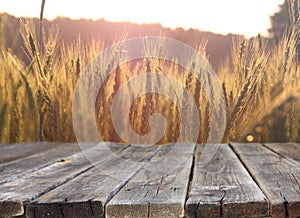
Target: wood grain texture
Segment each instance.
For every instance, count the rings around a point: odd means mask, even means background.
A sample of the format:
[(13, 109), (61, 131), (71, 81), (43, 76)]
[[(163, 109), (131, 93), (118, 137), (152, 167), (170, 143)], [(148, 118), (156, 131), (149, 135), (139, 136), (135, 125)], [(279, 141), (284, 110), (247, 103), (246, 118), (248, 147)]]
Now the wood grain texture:
[(40, 169), (54, 162), (59, 161), (68, 156), (72, 154), (80, 152), (80, 148), (79, 148), (78, 144), (61, 144), (61, 145), (41, 153), (34, 154), (26, 157), (5, 163), (0, 164), (0, 184), (8, 181), (15, 180), (23, 175), (28, 174), (32, 172)]
[[(23, 174), (22, 176), (18, 176), (16, 180), (11, 180), (1, 184), (0, 189), (0, 201), (2, 202), (2, 206), (6, 208), (14, 202), (22, 202), (26, 204), (30, 201), (40, 196), (58, 186), (70, 180), (93, 166), (91, 164), (81, 151), (70, 156), (65, 156), (64, 159), (59, 160), (48, 165), (32, 172), (28, 174)], [(110, 155), (104, 150), (103, 146), (97, 145), (87, 150), (86, 154), (90, 155), (90, 157), (99, 159), (99, 162), (104, 160)], [(15, 214), (11, 214), (12, 217)]]
[(261, 217), (268, 216), (268, 203), (264, 195), (235, 155), (228, 145), (223, 144), (221, 145), (213, 144), (215, 145), (207, 145), (213, 153), (217, 150), (212, 146), (218, 146), (217, 152), (211, 155), (212, 159), (207, 163), (203, 163), (203, 157), (201, 157), (204, 145), (198, 145), (196, 150), (193, 176), (186, 206), (186, 217), (201, 217), (205, 218), (214, 217)]
[(271, 204), (270, 209), (271, 215), (273, 218), (282, 217), (288, 217), (295, 218), (300, 217), (300, 169), (299, 165), (285, 159), (284, 155), (280, 155), (259, 144), (247, 144), (231, 143), (233, 148), (258, 184), (269, 200)]
[[(80, 175), (72, 180), (42, 196), (33, 201), (34, 209), (36, 217), (43, 216), (48, 213), (55, 217), (59, 217), (63, 214), (66, 217), (85, 217), (104, 216), (104, 206), (141, 168), (160, 148), (159, 147), (143, 148), (133, 147), (133, 146), (117, 154), (119, 158), (114, 155), (112, 155), (104, 161), (98, 164), (93, 168)], [(128, 159), (135, 160), (133, 161), (128, 161)]]
[[(109, 218), (133, 217), (146, 218), (150, 217), (157, 218), (166, 217), (173, 218), (184, 217), (184, 207), (186, 196), (188, 190), (189, 178), (193, 159), (194, 145), (187, 144), (183, 144), (174, 153), (167, 146), (165, 147), (152, 158), (150, 162), (145, 164), (145, 165), (120, 191), (106, 206), (106, 217)], [(168, 172), (177, 162), (181, 164), (173, 171)]]
[(24, 211), (23, 202), (21, 201), (15, 200), (17, 201), (10, 201), (8, 202), (0, 200), (0, 217), (4, 217), (19, 216), (23, 215)]
[(300, 164), (300, 145), (295, 143), (266, 143), (268, 144), (264, 144), (264, 146), (281, 156), (288, 160), (291, 160), (296, 162), (296, 164)]
[(18, 159), (35, 154), (44, 152), (51, 149), (58, 147), (62, 143), (56, 143), (42, 142), (40, 143), (26, 143), (6, 144), (0, 144), (0, 164), (2, 163), (6, 163), (10, 161)]
[[(209, 149), (203, 152), (204, 145), (192, 145), (180, 146), (176, 152), (172, 152), (172, 144), (165, 146), (137, 147), (112, 143), (105, 143), (100, 146), (91, 143), (80, 147), (76, 144), (44, 143), (22, 143), (20, 144), (0, 144), (0, 167), (0, 217), (16, 216), (37, 218), (44, 217), (78, 218), (91, 217), (189, 217), (238, 217), (267, 217), (300, 218), (300, 144), (290, 143), (247, 144), (239, 143), (232, 143), (228, 145), (207, 145)], [(177, 167), (176, 163), (184, 163)], [(91, 164), (87, 157), (95, 164)], [(84, 147), (84, 153), (80, 150)]]

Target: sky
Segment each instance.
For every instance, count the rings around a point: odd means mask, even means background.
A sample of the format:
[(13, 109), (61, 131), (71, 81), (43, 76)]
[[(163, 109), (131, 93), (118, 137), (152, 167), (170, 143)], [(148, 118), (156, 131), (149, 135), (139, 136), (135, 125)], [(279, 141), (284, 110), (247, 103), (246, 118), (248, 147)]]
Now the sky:
[[(160, 23), (165, 27), (175, 28), (180, 27), (186, 29), (193, 28), (201, 30), (224, 34), (232, 33), (245, 35), (247, 37), (255, 36), (259, 33), (263, 35), (267, 36), (268, 32), (267, 30), (270, 26), (270, 16), (279, 10), (279, 4), (283, 4), (284, 0), (183, 0), (179, 1), (175, 0), (150, 0), (148, 1), (142, 0), (51, 0), (46, 0), (44, 18), (53, 19), (58, 16), (74, 18), (100, 19), (103, 18), (109, 21), (129, 21), (141, 24), (146, 23)], [(16, 16), (39, 17), (41, 5), (41, 0), (0, 0), (0, 12), (6, 12)]]

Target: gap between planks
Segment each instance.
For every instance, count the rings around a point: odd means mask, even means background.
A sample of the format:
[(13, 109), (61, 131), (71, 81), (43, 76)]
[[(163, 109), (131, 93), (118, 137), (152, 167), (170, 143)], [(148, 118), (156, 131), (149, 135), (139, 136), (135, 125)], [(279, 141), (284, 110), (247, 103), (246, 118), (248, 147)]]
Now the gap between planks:
[[(27, 174), (22, 174), (18, 176), (16, 180), (10, 180), (4, 183), (0, 187), (0, 197), (3, 211), (1, 215), (10, 216), (20, 215), (21, 209), (17, 211), (9, 210), (10, 207), (13, 202), (16, 202), (16, 207), (24, 204), (28, 205), (28, 202), (40, 196), (62, 184), (70, 180), (84, 172), (92, 167), (90, 161), (86, 158), (82, 152), (74, 154), (70, 156), (65, 156), (63, 161), (58, 161), (34, 171)], [(96, 158), (100, 158), (99, 153), (105, 159), (107, 155), (101, 153), (102, 148), (97, 145), (90, 148), (85, 151)]]
[[(156, 154), (131, 180), (110, 200), (106, 206), (106, 217), (109, 218), (135, 217), (144, 218), (161, 218), (165, 217), (174, 218), (183, 217), (185, 214), (184, 206), (186, 201), (193, 157), (195, 149), (195, 145), (191, 144), (181, 144), (178, 149), (174, 149), (174, 153), (165, 153), (163, 149)], [(178, 163), (179, 165), (173, 169), (172, 166), (177, 166)], [(166, 157), (159, 158), (164, 155)]]
[[(158, 147), (144, 148), (140, 148), (133, 146), (131, 146), (118, 154), (121, 158), (116, 159), (115, 155), (112, 155), (105, 160), (99, 163), (93, 168), (64, 184), (36, 199), (32, 204), (34, 213), (36, 217), (42, 217), (49, 213), (54, 217), (62, 217), (62, 214), (67, 217), (74, 217), (78, 216), (83, 217), (100, 216), (104, 216), (105, 210), (104, 206), (141, 168), (149, 160), (157, 153), (160, 148)], [(111, 176), (107, 175), (108, 171), (104, 173), (102, 172), (109, 168), (113, 172), (117, 173), (118, 179)], [(130, 159), (136, 160), (133, 163), (129, 161), (124, 161), (124, 159)], [(75, 190), (84, 190), (84, 192), (79, 193)]]
[[(251, 144), (245, 143), (230, 143), (234, 150), (238, 155), (241, 161), (245, 166), (261, 189), (269, 200), (270, 204), (270, 216), (276, 218), (287, 217), (296, 218), (300, 217), (300, 189), (299, 182), (300, 180), (299, 163), (286, 157), (288, 153), (284, 155), (271, 151), (277, 148), (271, 149), (256, 143)], [(288, 146), (288, 144), (284, 144), (280, 146)], [(299, 150), (295, 151), (299, 153)], [(280, 150), (282, 149), (279, 145)]]
[(214, 145), (207, 145), (214, 153), (217, 149), (217, 152), (211, 155), (211, 160), (209, 162), (202, 160), (202, 151), (204, 147), (198, 145), (196, 152), (194, 175), (187, 203), (186, 204), (186, 217), (203, 217), (207, 218), (222, 217), (265, 217), (269, 215), (268, 204), (265, 196), (236, 156), (230, 147), (226, 144)]

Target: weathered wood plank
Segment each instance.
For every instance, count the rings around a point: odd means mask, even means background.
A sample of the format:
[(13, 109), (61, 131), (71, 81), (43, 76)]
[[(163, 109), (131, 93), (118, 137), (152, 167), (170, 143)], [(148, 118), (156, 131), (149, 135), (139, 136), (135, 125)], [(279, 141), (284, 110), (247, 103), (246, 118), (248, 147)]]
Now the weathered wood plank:
[[(160, 218), (161, 217), (176, 218), (184, 216), (184, 206), (186, 197), (193, 158), (194, 149), (195, 145), (187, 144), (181, 146), (180, 150), (173, 152), (167, 152), (163, 149), (134, 176), (106, 206), (106, 218), (113, 218), (130, 217), (134, 218), (137, 217), (141, 218), (146, 217)], [(171, 172), (167, 172), (167, 169), (172, 168), (176, 163), (181, 163), (175, 171)], [(150, 172), (148, 166), (152, 168), (154, 163), (154, 170)], [(163, 159), (159, 158), (166, 155), (167, 158)], [(150, 178), (158, 178), (158, 179), (153, 180)]]
[[(21, 176), (14, 180), (9, 181), (1, 184), (0, 189), (0, 200), (2, 203), (2, 207), (6, 208), (12, 204), (12, 202), (22, 202), (25, 204), (31, 200), (36, 198), (58, 186), (68, 181), (77, 176), (83, 172), (91, 168), (92, 166), (90, 162), (84, 155), (82, 152), (79, 152), (63, 159), (50, 164), (29, 174), (25, 174)], [(86, 154), (91, 158), (95, 160), (99, 160), (98, 162), (104, 161), (108, 157), (110, 153), (100, 144), (87, 150), (86, 149)], [(126, 147), (120, 145), (120, 151)], [(12, 216), (16, 215), (13, 212), (11, 215)], [(0, 213), (0, 217), (2, 216)]]
[[(66, 217), (81, 217), (104, 216), (104, 206), (128, 181), (131, 177), (137, 173), (141, 168), (160, 148), (156, 147), (140, 148), (131, 146), (117, 155), (125, 159), (116, 158), (116, 156), (112, 155), (104, 161), (98, 164), (93, 168), (66, 183), (38, 198), (31, 203), (31, 208), (27, 208), (27, 211), (32, 214), (34, 210), (35, 217), (42, 217), (49, 213), (53, 217), (61, 217), (62, 213)], [(130, 162), (125, 160), (131, 159), (136, 161)], [(28, 217), (32, 217), (28, 213)]]
[(300, 145), (295, 143), (268, 143), (263, 145), (276, 153), (281, 156), (289, 160), (293, 160), (300, 164)]
[(268, 203), (264, 195), (235, 155), (228, 145), (222, 144), (220, 145), (215, 144), (211, 145), (207, 145), (213, 152), (217, 149), (213, 146), (219, 146), (219, 147), (210, 162), (203, 163), (201, 156), (204, 146), (205, 145), (198, 145), (196, 150), (193, 176), (186, 206), (186, 217), (201, 217), (205, 218), (216, 217), (264, 217), (269, 215)]
[(59, 146), (41, 153), (39, 153), (9, 162), (0, 164), (0, 184), (7, 181), (14, 180), (23, 175), (28, 174), (39, 169), (44, 167), (54, 162), (56, 162), (72, 154), (80, 152), (80, 148), (76, 142), (72, 144), (62, 144)]
[(60, 143), (59, 143), (39, 142), (41, 143), (26, 143), (6, 144), (0, 144), (0, 163), (3, 163), (18, 159), (35, 154), (47, 151), (48, 150), (55, 148), (61, 145), (61, 143)]
[(258, 184), (269, 200), (271, 204), (270, 209), (271, 215), (273, 218), (282, 217), (289, 217), (293, 218), (300, 217), (300, 169), (299, 165), (287, 160), (282, 156), (275, 153), (260, 144), (247, 144), (231, 143), (233, 148)]
[(22, 202), (17, 200), (15, 201), (5, 202), (0, 200), (0, 217), (4, 217), (19, 216), (23, 215), (24, 211), (23, 203)]

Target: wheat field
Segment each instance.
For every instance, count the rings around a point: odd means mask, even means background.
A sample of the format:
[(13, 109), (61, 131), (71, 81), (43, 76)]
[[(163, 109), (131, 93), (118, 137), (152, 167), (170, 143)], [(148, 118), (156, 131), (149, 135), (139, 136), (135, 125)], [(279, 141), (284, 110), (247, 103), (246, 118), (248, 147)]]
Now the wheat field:
[[(67, 45), (60, 40), (58, 28), (53, 27), (46, 31), (42, 26), (38, 26), (29, 19), (22, 19), (20, 32), (26, 45), (26, 54), (32, 62), (27, 66), (10, 51), (1, 49), (0, 56), (0, 142), (47, 141), (71, 142), (76, 141), (72, 120), (72, 104), (76, 84), (83, 70), (106, 46), (101, 40), (93, 40), (88, 43), (83, 43), (79, 37), (73, 44)], [(242, 37), (234, 40), (230, 58), (224, 62), (217, 73), (225, 99), (226, 107), (226, 127), (222, 141), (255, 141), (260, 142), (283, 141), (300, 141), (300, 72), (299, 55), (297, 51), (300, 38), (298, 7), (292, 7), (294, 12), (291, 18), (293, 22), (292, 27), (277, 44), (258, 36), (254, 39), (248, 40)], [(96, 117), (98, 130), (104, 141), (111, 141), (124, 142), (115, 131), (111, 116), (112, 102), (120, 87), (134, 77), (144, 72), (161, 72), (177, 80), (188, 92), (193, 98), (199, 112), (200, 125), (197, 143), (203, 143), (207, 141), (211, 118), (210, 102), (199, 81), (189, 72), (176, 64), (153, 58), (124, 64), (116, 68), (106, 79), (99, 91), (95, 105)], [(160, 113), (166, 118), (167, 125), (165, 133), (158, 143), (162, 144), (177, 141), (181, 131), (189, 131), (182, 128), (180, 121), (180, 113), (175, 103), (165, 96), (154, 93), (148, 93), (137, 98), (132, 104), (127, 118), (123, 118), (125, 123), (128, 118), (133, 130), (140, 135), (144, 135), (151, 131), (149, 125), (149, 118), (151, 114)], [(201, 55), (209, 60), (205, 52), (205, 42), (198, 42), (194, 47)], [(160, 83), (159, 79), (153, 79), (150, 84)], [(129, 95), (134, 87), (129, 87), (127, 91)], [(92, 78), (90, 83), (96, 83), (97, 78)], [(120, 41), (126, 39), (126, 35), (119, 37)], [(187, 112), (185, 119), (192, 119)], [(117, 55), (112, 61), (118, 61)], [(124, 128), (124, 134), (129, 130)], [(89, 131), (87, 128), (81, 131)]]

